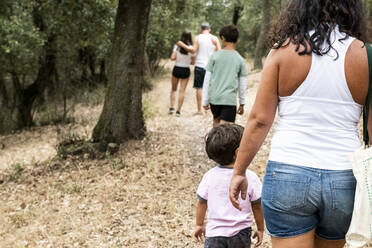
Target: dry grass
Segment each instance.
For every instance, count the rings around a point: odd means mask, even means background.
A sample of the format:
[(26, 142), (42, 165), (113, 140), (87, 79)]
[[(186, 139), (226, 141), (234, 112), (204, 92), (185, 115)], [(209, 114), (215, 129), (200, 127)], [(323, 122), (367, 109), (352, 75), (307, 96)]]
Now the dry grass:
[[(143, 140), (129, 142), (121, 146), (119, 153), (114, 156), (107, 155), (100, 159), (93, 160), (84, 156), (69, 157), (65, 160), (54, 159), (44, 162), (38, 162), (54, 156), (57, 139), (55, 127), (43, 127), (0, 138), (6, 148), (0, 152), (0, 173), (5, 177), (0, 185), (0, 247), (131, 247), (136, 248), (147, 247), (187, 247), (196, 248), (204, 245), (192, 242), (191, 235), (194, 225), (196, 196), (195, 192), (202, 175), (215, 164), (208, 160), (204, 151), (204, 136), (211, 126), (211, 114), (200, 116), (191, 116), (195, 109), (194, 91), (190, 82), (187, 91), (182, 117), (167, 116), (170, 81), (167, 75), (156, 83), (153, 91), (145, 94), (145, 98), (148, 118), (147, 122), (148, 136)], [(84, 119), (70, 128), (76, 133), (83, 136), (90, 133), (100, 113), (100, 107), (90, 108), (86, 106), (76, 107), (76, 116)], [(269, 147), (267, 140), (250, 167), (263, 178)], [(249, 83), (247, 109), (251, 108), (257, 88), (259, 74), (251, 74)], [(242, 117), (238, 117), (237, 122), (244, 125), (247, 117), (247, 113)], [(270, 247), (269, 236), (265, 235), (264, 247)], [(8, 179), (13, 172), (13, 180)]]

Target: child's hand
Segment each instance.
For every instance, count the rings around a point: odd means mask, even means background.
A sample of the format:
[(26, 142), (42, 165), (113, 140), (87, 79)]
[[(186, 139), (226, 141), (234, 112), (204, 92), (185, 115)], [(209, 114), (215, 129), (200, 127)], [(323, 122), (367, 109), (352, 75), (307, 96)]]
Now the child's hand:
[(244, 113), (244, 105), (240, 105), (237, 111), (237, 112), (239, 115), (243, 115)]
[(253, 235), (252, 237), (255, 238), (257, 238), (257, 242), (256, 242), (254, 247), (258, 247), (262, 244), (263, 238), (263, 231), (256, 231)]
[(201, 242), (205, 236), (205, 225), (201, 226), (197, 225), (195, 230), (193, 234), (194, 241), (197, 242)]
[(208, 104), (207, 106), (203, 106), (203, 107), (205, 110), (209, 110), (210, 108), (210, 106)]

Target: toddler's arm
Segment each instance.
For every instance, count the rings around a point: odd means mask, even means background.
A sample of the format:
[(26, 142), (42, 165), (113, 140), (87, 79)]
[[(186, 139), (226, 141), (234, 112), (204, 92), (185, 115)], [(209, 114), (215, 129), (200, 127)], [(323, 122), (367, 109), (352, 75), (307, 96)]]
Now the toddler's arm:
[(264, 219), (262, 210), (261, 205), (261, 201), (253, 203), (252, 204), (252, 209), (254, 217), (257, 227), (257, 232), (254, 233), (253, 238), (257, 238), (257, 243), (256, 241), (255, 247), (257, 247), (261, 245), (262, 244), (264, 228)]
[(193, 234), (194, 240), (197, 242), (202, 241), (202, 240), (205, 235), (205, 230), (204, 219), (206, 214), (207, 208), (207, 202), (200, 199), (199, 200), (197, 205), (196, 216), (196, 226), (195, 230)]

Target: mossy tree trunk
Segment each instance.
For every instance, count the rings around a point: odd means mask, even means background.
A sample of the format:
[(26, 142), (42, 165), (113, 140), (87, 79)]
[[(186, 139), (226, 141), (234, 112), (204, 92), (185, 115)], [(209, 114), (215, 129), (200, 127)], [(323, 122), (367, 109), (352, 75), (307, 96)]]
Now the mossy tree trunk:
[(20, 110), (16, 106), (21, 105), (21, 101), (17, 93), (17, 89), (11, 81), (12, 80), (5, 79), (3, 75), (0, 75), (0, 134), (4, 134), (12, 131), (17, 130), (25, 126)]
[(270, 27), (270, 19), (271, 5), (270, 0), (262, 0), (262, 14), (263, 14), (260, 31), (259, 36), (257, 40), (254, 59), (254, 69), (262, 69), (263, 65), (262, 63), (262, 59), (265, 55), (267, 48), (267, 43), (268, 35)]
[(144, 54), (146, 35), (151, 4), (151, 0), (120, 0), (116, 17), (113, 43), (108, 73), (108, 87), (102, 112), (98, 122), (93, 131), (93, 138), (94, 142), (98, 142), (105, 147), (109, 142), (121, 143), (130, 139), (138, 139), (143, 137), (146, 131), (142, 109), (142, 89), (144, 82), (144, 62), (145, 54)]
[(45, 44), (45, 56), (41, 57), (39, 61), (39, 68), (37, 76), (35, 80), (31, 85), (24, 87), (24, 83), (21, 82), (16, 72), (12, 71), (8, 73), (12, 77), (6, 77), (4, 73), (0, 74), (0, 134), (4, 134), (24, 128), (32, 126), (34, 124), (32, 116), (32, 109), (36, 100), (42, 96), (45, 90), (49, 85), (53, 84), (56, 77), (56, 62), (54, 44), (54, 37), (49, 37), (48, 41)]

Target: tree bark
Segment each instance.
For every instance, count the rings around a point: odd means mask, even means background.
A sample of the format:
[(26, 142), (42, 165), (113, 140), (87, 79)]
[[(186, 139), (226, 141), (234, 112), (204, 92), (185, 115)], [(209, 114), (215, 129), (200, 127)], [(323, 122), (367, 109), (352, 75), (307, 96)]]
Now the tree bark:
[(144, 82), (144, 54), (146, 35), (151, 4), (151, 0), (120, 0), (116, 17), (113, 43), (108, 74), (108, 87), (102, 112), (98, 122), (93, 131), (93, 140), (100, 143), (102, 147), (106, 148), (106, 145), (111, 142), (117, 143), (121, 143), (130, 139), (138, 139), (144, 137), (146, 131), (142, 109), (142, 89)]
[(106, 67), (106, 63), (104, 59), (102, 59), (100, 63), (99, 81), (105, 83), (103, 84), (107, 85)]
[(47, 88), (55, 90), (55, 87), (58, 76), (57, 75), (56, 62), (55, 39), (54, 35), (50, 35), (50, 36), (44, 46), (45, 56), (41, 57), (39, 63), (40, 67), (35, 81), (22, 92), (22, 103), (21, 110), (22, 114), (25, 119), (26, 126), (30, 126), (34, 124), (33, 123), (31, 112), (33, 106), (35, 101), (39, 98), (43, 96), (44, 92)]
[(270, 27), (270, 15), (271, 5), (270, 0), (262, 0), (262, 11), (263, 15), (262, 19), (260, 32), (259, 36), (257, 40), (254, 59), (254, 69), (262, 69), (263, 65), (262, 62), (262, 58), (264, 57), (267, 47), (267, 42), (268, 34)]
[(17, 106), (21, 105), (21, 103), (18, 93), (17, 95), (17, 90), (14, 85), (10, 79), (5, 79), (3, 75), (0, 75), (0, 134), (5, 134), (15, 130), (17, 130), (25, 126), (25, 124), (23, 121), (22, 115)]
[(244, 6), (239, 3), (236, 3), (234, 7), (233, 18), (232, 23), (236, 26), (238, 22), (242, 15), (242, 11), (244, 10)]

